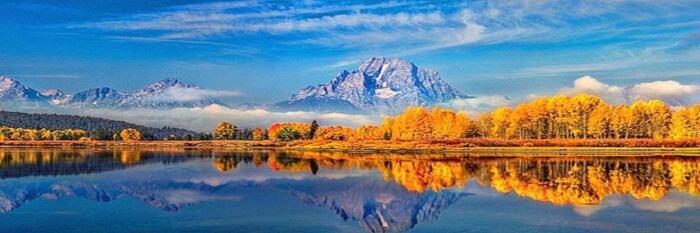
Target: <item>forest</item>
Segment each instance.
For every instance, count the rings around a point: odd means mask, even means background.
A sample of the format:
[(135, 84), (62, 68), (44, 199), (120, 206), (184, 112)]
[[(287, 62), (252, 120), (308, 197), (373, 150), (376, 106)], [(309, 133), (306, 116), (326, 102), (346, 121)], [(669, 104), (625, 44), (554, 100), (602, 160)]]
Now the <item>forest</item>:
[(327, 142), (351, 144), (357, 142), (386, 144), (381, 141), (404, 142), (428, 142), (432, 144), (460, 142), (464, 145), (491, 146), (559, 146), (652, 147), (700, 147), (700, 104), (684, 107), (672, 107), (660, 100), (639, 100), (629, 104), (611, 104), (596, 96), (585, 94), (573, 96), (556, 96), (539, 98), (513, 106), (506, 106), (476, 115), (439, 107), (409, 107), (401, 114), (385, 117), (379, 125), (364, 125), (354, 128), (343, 126), (320, 126), (318, 122), (276, 122), (266, 128), (242, 129), (230, 122), (221, 122), (209, 133), (200, 133), (174, 128), (153, 128), (136, 125), (125, 122), (88, 117), (47, 114), (31, 114), (0, 111), (0, 140), (77, 140), (83, 138), (94, 140), (159, 140), (257, 140)]
[[(168, 127), (158, 128), (148, 127), (125, 122), (92, 117), (70, 115), (48, 114), (40, 114), (0, 111), (0, 126), (7, 127), (6, 131), (11, 128), (18, 129), (35, 130), (56, 131), (71, 129), (84, 131), (85, 137), (98, 140), (112, 140), (124, 129), (131, 128), (136, 129), (142, 133), (142, 138), (148, 140), (159, 140), (171, 138), (184, 138), (188, 136), (191, 138), (202, 138), (207, 139), (206, 135), (198, 134), (189, 130)], [(5, 139), (11, 139), (6, 135)]]
[(297, 140), (301, 139), (332, 140), (336, 141), (357, 140), (426, 141), (438, 141), (468, 139), (527, 140), (638, 140), (642, 139), (655, 140), (684, 140), (700, 138), (700, 104), (680, 108), (672, 107), (660, 100), (639, 100), (629, 104), (611, 104), (596, 96), (585, 94), (580, 94), (571, 97), (562, 95), (540, 98), (511, 107), (503, 107), (472, 117), (467, 113), (439, 107), (428, 108), (424, 107), (410, 107), (400, 114), (386, 118), (378, 125), (365, 125), (355, 128), (340, 126), (329, 126), (319, 127), (315, 121), (311, 123), (290, 122), (273, 124), (267, 129), (255, 129), (255, 131), (268, 133), (255, 139)]

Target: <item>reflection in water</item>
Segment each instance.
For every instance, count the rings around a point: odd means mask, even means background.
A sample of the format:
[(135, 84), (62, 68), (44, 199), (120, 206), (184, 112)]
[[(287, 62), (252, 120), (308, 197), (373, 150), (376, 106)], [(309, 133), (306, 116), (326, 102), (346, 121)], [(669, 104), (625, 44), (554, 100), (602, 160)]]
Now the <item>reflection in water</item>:
[(315, 174), (320, 169), (365, 169), (378, 170), (386, 180), (400, 184), (408, 191), (413, 192), (438, 191), (451, 188), (460, 188), (472, 179), (499, 192), (506, 193), (512, 192), (524, 197), (560, 205), (565, 204), (590, 205), (599, 203), (608, 196), (615, 194), (624, 194), (639, 199), (660, 200), (672, 189), (695, 195), (700, 193), (700, 160), (686, 157), (666, 158), (659, 157), (655, 158), (611, 157), (602, 158), (588, 157), (525, 157), (521, 158), (469, 157), (431, 160), (429, 155), (410, 156), (385, 154), (378, 156), (367, 155), (329, 154), (304, 152), (306, 153), (271, 153), (219, 158), (214, 161), (216, 167), (233, 167), (240, 161), (245, 162), (267, 160), (271, 169), (282, 172), (305, 172)]
[[(602, 207), (616, 205), (621, 195), (637, 200), (664, 202), (663, 198), (673, 193), (700, 194), (700, 160), (690, 157), (551, 157), (539, 156), (525, 157), (382, 154), (360, 154), (305, 152), (298, 153), (269, 151), (172, 150), (168, 151), (120, 150), (0, 149), (0, 177), (10, 182), (0, 183), (0, 212), (7, 212), (40, 197), (55, 199), (67, 196), (76, 196), (105, 203), (123, 197), (132, 197), (160, 209), (171, 212), (206, 201), (235, 201), (246, 195), (239, 190), (247, 188), (284, 190), (302, 202), (330, 209), (344, 220), (357, 222), (370, 232), (402, 232), (412, 229), (419, 223), (437, 218), (439, 214), (468, 194), (462, 191), (463, 187), (471, 182), (500, 193), (512, 193), (527, 199), (557, 205), (571, 205), (581, 215), (590, 215)], [(183, 165), (187, 170), (177, 173), (169, 170), (156, 172), (146, 169), (142, 171), (126, 169), (127, 173), (111, 176), (105, 171), (115, 171), (152, 164), (178, 165), (194, 161), (210, 161), (213, 173), (190, 169), (192, 165)], [(99, 174), (104, 176), (98, 179), (56, 179), (51, 181), (23, 182), (23, 178)], [(371, 173), (380, 174), (380, 180), (365, 177)], [(693, 206), (698, 202), (692, 198), (683, 204)], [(264, 176), (250, 171), (267, 170)], [(640, 209), (653, 208), (647, 204), (639, 204)]]

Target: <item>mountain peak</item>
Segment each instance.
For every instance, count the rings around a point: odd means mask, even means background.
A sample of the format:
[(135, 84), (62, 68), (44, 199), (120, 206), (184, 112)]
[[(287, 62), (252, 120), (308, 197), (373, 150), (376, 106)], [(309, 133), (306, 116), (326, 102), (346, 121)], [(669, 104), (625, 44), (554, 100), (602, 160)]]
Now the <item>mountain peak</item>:
[(5, 90), (14, 86), (21, 85), (19, 82), (8, 76), (0, 76), (0, 90)]
[(396, 113), (407, 107), (420, 105), (427, 106), (449, 101), (453, 99), (465, 96), (440, 78), (439, 73), (429, 69), (422, 69), (409, 61), (397, 58), (373, 57), (366, 60), (353, 72), (342, 71), (328, 83), (302, 89), (287, 100), (276, 104), (280, 108), (294, 108), (291, 110), (309, 110), (307, 109), (295, 109), (301, 107), (313, 107), (315, 111), (322, 109), (329, 111), (337, 111), (337, 105), (354, 106), (347, 109), (354, 114), (358, 108), (363, 112)]
[(0, 76), (0, 100), (7, 101), (31, 101), (33, 102), (38, 101), (42, 101), (46, 99), (46, 97), (41, 95), (38, 91), (27, 87), (22, 84), (18, 81), (8, 76)]
[(182, 83), (184, 82), (182, 82), (176, 78), (172, 77), (170, 77), (161, 80), (155, 83), (157, 84), (161, 84), (173, 86), (171, 85), (177, 85)]
[(198, 88), (197, 86), (190, 84), (182, 82), (175, 78), (167, 78), (162, 80), (161, 80), (147, 86), (139, 90), (134, 93), (135, 96), (141, 96), (159, 94), (165, 92), (166, 90), (174, 87), (179, 88)]
[(358, 71), (370, 74), (374, 74), (389, 66), (400, 67), (411, 69), (416, 66), (412, 62), (398, 58), (374, 57), (366, 60), (358, 67)]

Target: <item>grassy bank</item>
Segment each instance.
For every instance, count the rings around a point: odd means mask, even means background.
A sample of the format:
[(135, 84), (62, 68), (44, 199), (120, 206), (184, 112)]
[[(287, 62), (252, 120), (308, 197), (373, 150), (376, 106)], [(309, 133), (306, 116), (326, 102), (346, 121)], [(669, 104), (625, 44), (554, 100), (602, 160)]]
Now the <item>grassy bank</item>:
[(567, 153), (575, 152), (618, 153), (675, 153), (700, 154), (700, 141), (694, 140), (684, 140), (680, 141), (668, 140), (635, 139), (627, 140), (510, 140), (488, 139), (466, 139), (462, 140), (438, 141), (408, 141), (360, 140), (342, 141), (318, 140), (300, 140), (287, 142), (270, 140), (256, 141), (228, 140), (186, 141), (141, 141), (133, 142), (109, 141), (0, 141), (0, 147), (78, 147), (101, 148), (131, 147), (146, 148), (193, 148), (255, 149), (268, 148), (291, 150), (314, 151), (380, 152), (507, 152), (528, 153), (532, 152)]

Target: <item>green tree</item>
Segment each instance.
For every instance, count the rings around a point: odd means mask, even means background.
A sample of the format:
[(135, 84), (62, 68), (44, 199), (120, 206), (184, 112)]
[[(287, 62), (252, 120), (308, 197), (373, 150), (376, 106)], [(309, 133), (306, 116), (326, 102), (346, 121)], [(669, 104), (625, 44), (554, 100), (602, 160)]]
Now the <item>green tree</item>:
[(276, 136), (278, 140), (286, 141), (297, 140), (302, 138), (302, 133), (290, 127), (282, 127)]
[(305, 136), (306, 139), (312, 139), (314, 138), (319, 127), (319, 125), (317, 121), (315, 120), (313, 120), (310, 125), (310, 126), (309, 130)]

